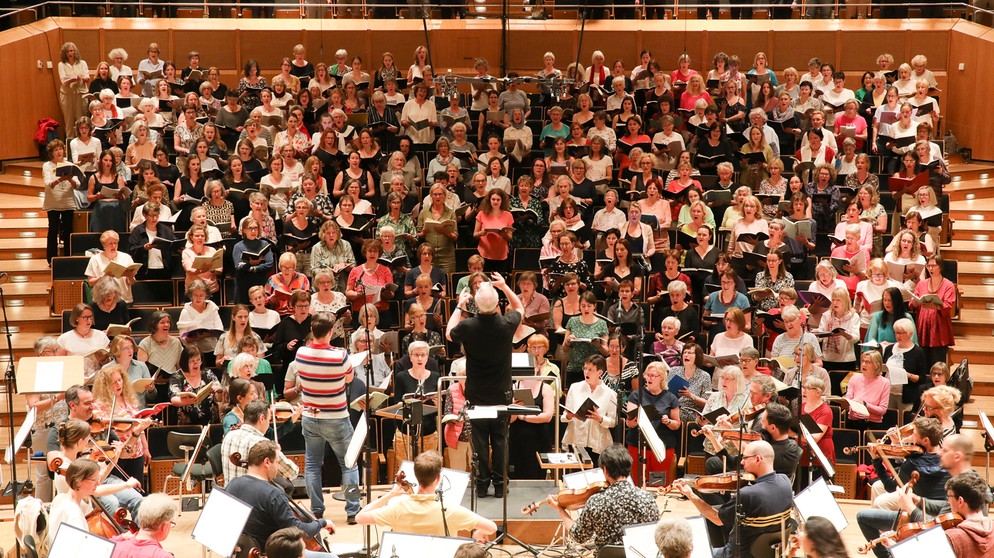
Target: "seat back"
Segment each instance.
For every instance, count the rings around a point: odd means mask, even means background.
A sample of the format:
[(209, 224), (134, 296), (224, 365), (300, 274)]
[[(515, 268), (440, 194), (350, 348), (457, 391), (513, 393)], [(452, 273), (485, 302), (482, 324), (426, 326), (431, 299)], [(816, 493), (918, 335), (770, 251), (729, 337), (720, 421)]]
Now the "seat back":
[(207, 460), (213, 473), (214, 483), (219, 486), (224, 486), (222, 446), (219, 444), (215, 444), (208, 449), (206, 453)]
[[(179, 459), (187, 459), (187, 452), (191, 451), (195, 448), (200, 437), (200, 433), (170, 432), (167, 435), (167, 448), (172, 456)], [(193, 457), (195, 462), (203, 461), (206, 457), (206, 451), (210, 445), (210, 440), (206, 437), (197, 455)], [(189, 450), (184, 449), (189, 447)]]
[(624, 546), (620, 545), (606, 545), (599, 548), (596, 557), (599, 558), (625, 558), (626, 554)]

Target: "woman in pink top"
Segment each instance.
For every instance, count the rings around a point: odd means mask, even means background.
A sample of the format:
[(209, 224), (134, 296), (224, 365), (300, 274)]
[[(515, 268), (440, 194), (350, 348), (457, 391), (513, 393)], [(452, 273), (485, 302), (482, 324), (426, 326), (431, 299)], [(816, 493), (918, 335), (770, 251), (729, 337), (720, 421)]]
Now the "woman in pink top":
[(703, 99), (706, 103), (711, 104), (711, 99), (710, 95), (705, 88), (705, 83), (703, 79), (700, 75), (695, 73), (689, 77), (686, 89), (680, 97), (679, 105), (681, 109), (694, 110), (695, 103), (699, 99)]
[(513, 218), (509, 210), (509, 199), (505, 191), (494, 187), (483, 200), (477, 217), (474, 237), (478, 239), (478, 251), (485, 261), (485, 269), (492, 271), (507, 271), (509, 267), (509, 246), (513, 233)]
[(882, 357), (879, 351), (874, 350), (862, 353), (860, 364), (860, 373), (852, 376), (847, 387), (845, 398), (864, 403), (870, 415), (857, 414), (853, 409), (848, 412), (847, 427), (861, 430), (873, 426), (879, 427), (887, 408), (891, 383), (889, 379), (883, 376), (884, 368)]
[(685, 83), (689, 83), (691, 77), (698, 74), (698, 72), (690, 68), (691, 60), (689, 54), (682, 54), (678, 59), (678, 68), (671, 73), (671, 83), (676, 84), (681, 82)]

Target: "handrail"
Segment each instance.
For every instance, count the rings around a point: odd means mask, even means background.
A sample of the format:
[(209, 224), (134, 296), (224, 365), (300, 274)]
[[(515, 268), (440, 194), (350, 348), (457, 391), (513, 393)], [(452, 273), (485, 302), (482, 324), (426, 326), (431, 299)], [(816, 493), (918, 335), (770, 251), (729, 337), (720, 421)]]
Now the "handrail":
[[(396, 11), (401, 9), (416, 10), (417, 4), (399, 2), (370, 4), (368, 0), (326, 1), (303, 0), (287, 4), (237, 1), (219, 2), (165, 2), (138, 0), (137, 9), (153, 8), (175, 14), (180, 10), (201, 9), (204, 17), (226, 18), (235, 8), (240, 18), (243, 8), (270, 13), (280, 10), (299, 10), (300, 18), (321, 17), (322, 12), (336, 17), (345, 10), (351, 18), (375, 19), (374, 14), (382, 10)], [(698, 10), (726, 10), (730, 9), (765, 10), (772, 16), (775, 10), (802, 11), (821, 8), (831, 9), (830, 15), (838, 19), (840, 9), (863, 11), (875, 7), (900, 11), (915, 8), (939, 7), (944, 10), (959, 9), (972, 20), (976, 14), (994, 15), (994, 10), (981, 8), (966, 2), (930, 2), (925, 4), (914, 2), (889, 3), (884, 5), (868, 2), (846, 3), (836, 0), (826, 0), (822, 3), (815, 3), (811, 0), (803, 0), (794, 6), (768, 3), (746, 3), (710, 4), (678, 2), (675, 7), (677, 14)], [(36, 21), (40, 14), (57, 17), (60, 13), (59, 8), (69, 4), (75, 12), (82, 9), (92, 12), (79, 17), (95, 17), (103, 7), (106, 13), (130, 13), (137, 5), (97, 0), (85, 0), (71, 2), (47, 1), (29, 6), (0, 9), (0, 25), (6, 19), (30, 12)], [(523, 11), (514, 10), (519, 17), (509, 14), (512, 19), (523, 19), (531, 6), (574, 11), (579, 15), (588, 6), (584, 1), (574, 0), (568, 2), (540, 0), (500, 0), (510, 6), (522, 5)], [(463, 6), (446, 7), (442, 9), (465, 10), (466, 18), (486, 19), (503, 17), (502, 10), (487, 11), (487, 3), (495, 0), (470, 0)], [(652, 6), (623, 4), (607, 4), (589, 8), (590, 10), (621, 9), (635, 12), (637, 18), (644, 18), (647, 9), (671, 12), (675, 6)], [(422, 1), (422, 6), (429, 7), (428, 1)], [(430, 6), (432, 10), (438, 11), (439, 6)]]

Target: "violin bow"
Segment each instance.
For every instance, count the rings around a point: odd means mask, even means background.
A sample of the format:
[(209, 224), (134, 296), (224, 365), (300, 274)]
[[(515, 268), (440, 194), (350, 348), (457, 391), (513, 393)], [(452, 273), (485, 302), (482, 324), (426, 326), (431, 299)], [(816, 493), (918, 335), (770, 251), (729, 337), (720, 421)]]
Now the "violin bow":
[[(117, 460), (120, 456), (120, 452), (124, 450), (128, 445), (123, 446), (113, 460), (94, 439), (92, 436), (88, 438), (94, 449), (103, 455), (112, 466), (112, 469), (116, 470), (122, 474), (125, 478), (121, 480), (127, 481), (131, 476), (119, 466)], [(135, 488), (140, 494), (146, 494), (140, 486)], [(102, 476), (101, 482), (105, 479), (111, 469), (109, 469)]]
[[(904, 488), (904, 483), (900, 478), (889, 458), (884, 452), (878, 450), (877, 454), (885, 467), (892, 476), (899, 488)], [(873, 433), (867, 432), (867, 434), (870, 439), (871, 443), (878, 443)]]

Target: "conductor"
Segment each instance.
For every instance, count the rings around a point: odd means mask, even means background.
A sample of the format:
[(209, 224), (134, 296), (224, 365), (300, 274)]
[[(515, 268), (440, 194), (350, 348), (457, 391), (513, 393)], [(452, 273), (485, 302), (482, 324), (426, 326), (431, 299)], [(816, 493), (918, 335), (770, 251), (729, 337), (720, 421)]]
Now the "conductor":
[[(467, 405), (506, 405), (512, 402), (511, 352), (513, 336), (522, 319), (523, 306), (516, 294), (506, 283), (500, 274), (493, 273), (491, 282), (481, 284), (474, 297), (466, 290), (459, 294), (458, 304), (449, 319), (446, 331), (447, 340), (463, 344), (467, 365), (467, 377), (465, 388)], [(477, 419), (472, 421), (472, 442), (474, 450), (479, 457), (479, 474), (476, 481), (478, 497), (487, 497), (490, 483), (494, 484), (494, 496), (501, 499), (504, 494), (503, 478), (499, 472), (505, 458), (504, 432), (508, 427), (506, 415), (493, 419)], [(497, 291), (502, 291), (508, 300), (508, 311), (502, 317), (497, 311), (499, 297)], [(466, 303), (473, 297), (479, 311), (476, 316), (466, 318)], [(490, 462), (486, 459), (488, 447), (492, 453)]]

